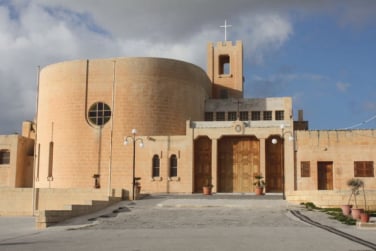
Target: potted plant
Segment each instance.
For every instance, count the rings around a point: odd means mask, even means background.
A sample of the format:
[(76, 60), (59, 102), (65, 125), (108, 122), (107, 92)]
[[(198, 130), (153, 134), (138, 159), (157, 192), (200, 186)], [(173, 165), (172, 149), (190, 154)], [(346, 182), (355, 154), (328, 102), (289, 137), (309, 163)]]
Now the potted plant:
[(364, 212), (360, 213), (360, 220), (362, 223), (366, 223), (369, 222), (370, 218), (370, 215), (368, 211), (366, 209)]
[(137, 197), (140, 193), (141, 189), (141, 182), (140, 184), (141, 177), (135, 177), (134, 180), (135, 180), (134, 182), (134, 186), (136, 193)]
[(263, 192), (265, 185), (264, 177), (260, 174), (259, 175), (255, 175), (255, 177), (256, 181), (253, 183), (255, 187), (255, 194), (257, 195), (261, 195), (265, 194)]
[(364, 183), (361, 179), (353, 178), (347, 182), (347, 184), (351, 190), (350, 198), (349, 199), (348, 204), (350, 204), (350, 199), (351, 201), (352, 196), (354, 196), (354, 201), (355, 207), (353, 208), (351, 208), (351, 216), (355, 219), (360, 219), (360, 213), (364, 211), (362, 210), (364, 209), (358, 208), (357, 199), (357, 195), (361, 194), (360, 193), (360, 188), (363, 188), (363, 193), (365, 197), (364, 190)]
[(207, 176), (206, 179), (206, 181), (203, 187), (203, 194), (206, 195), (211, 195), (212, 193), (213, 184), (212, 183), (212, 178), (211, 176)]
[(94, 181), (94, 188), (99, 189), (100, 187), (100, 185), (99, 181), (100, 175), (99, 174), (95, 174), (93, 175)]

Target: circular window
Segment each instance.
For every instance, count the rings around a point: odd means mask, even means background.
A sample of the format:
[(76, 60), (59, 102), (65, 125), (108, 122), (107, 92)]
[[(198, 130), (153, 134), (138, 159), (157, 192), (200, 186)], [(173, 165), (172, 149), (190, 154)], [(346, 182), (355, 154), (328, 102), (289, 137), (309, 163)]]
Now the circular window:
[(105, 124), (110, 120), (111, 116), (111, 110), (109, 106), (105, 103), (101, 102), (97, 102), (91, 106), (89, 110), (88, 117), (90, 122), (96, 125), (101, 126)]

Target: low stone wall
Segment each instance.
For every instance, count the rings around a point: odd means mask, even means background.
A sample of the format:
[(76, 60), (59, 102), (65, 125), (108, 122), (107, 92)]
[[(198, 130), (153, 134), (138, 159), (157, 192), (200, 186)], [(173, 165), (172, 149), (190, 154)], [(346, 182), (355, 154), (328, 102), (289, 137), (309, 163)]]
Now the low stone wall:
[[(348, 191), (341, 190), (335, 191), (322, 190), (318, 191), (298, 191), (286, 192), (286, 198), (290, 203), (299, 204), (303, 202), (313, 202), (316, 206), (323, 207), (339, 207), (342, 205), (347, 204), (351, 192), (347, 190)], [(376, 190), (365, 190), (367, 210), (376, 210)], [(360, 193), (357, 197), (357, 204), (359, 208), (365, 208), (364, 196), (361, 190)], [(354, 205), (354, 197), (352, 197), (350, 204)]]
[[(33, 188), (0, 188), (0, 216), (13, 216), (36, 215), (36, 226), (39, 228), (44, 228), (70, 218), (94, 212), (102, 209), (121, 200), (121, 197), (109, 197), (104, 190), (96, 189), (58, 189), (38, 188), (34, 190)], [(33, 210), (33, 205), (35, 205), (35, 210)]]
[(33, 205), (32, 201), (33, 193), (33, 188), (0, 188), (0, 216), (29, 216), (33, 215)]
[(42, 229), (58, 223), (71, 218), (92, 213), (98, 211), (107, 207), (121, 200), (118, 198), (112, 198), (112, 197), (105, 200), (97, 201), (93, 201), (88, 205), (71, 205), (66, 207), (66, 210), (47, 210), (39, 211), (38, 215), (36, 218), (36, 226), (38, 229)]
[(93, 200), (97, 200), (99, 201), (109, 199), (106, 191), (99, 189), (86, 189), (82, 188), (76, 189), (59, 189), (53, 188), (49, 189), (45, 188), (36, 188), (36, 210), (58, 210), (65, 209), (67, 205), (79, 204), (82, 205), (90, 205)]

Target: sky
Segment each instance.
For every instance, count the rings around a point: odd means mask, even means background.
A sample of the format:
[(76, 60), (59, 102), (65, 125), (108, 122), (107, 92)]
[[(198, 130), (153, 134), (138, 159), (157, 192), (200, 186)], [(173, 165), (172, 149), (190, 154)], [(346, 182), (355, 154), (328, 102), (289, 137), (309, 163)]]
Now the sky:
[(372, 0), (282, 0), (121, 0), (0, 0), (0, 135), (20, 132), (22, 120), (34, 120), (36, 112), (37, 82), (38, 69), (57, 62), (82, 59), (141, 56), (171, 58), (186, 61), (197, 65), (206, 70), (206, 43), (225, 40), (223, 25), (225, 21), (232, 26), (227, 29), (227, 40), (242, 40), (244, 49), (244, 97), (249, 98), (280, 97), (292, 96), (294, 116), (297, 120), (298, 109), (304, 110), (304, 119), (309, 121), (310, 130), (376, 129), (376, 81), (374, 76), (376, 64), (376, 1)]

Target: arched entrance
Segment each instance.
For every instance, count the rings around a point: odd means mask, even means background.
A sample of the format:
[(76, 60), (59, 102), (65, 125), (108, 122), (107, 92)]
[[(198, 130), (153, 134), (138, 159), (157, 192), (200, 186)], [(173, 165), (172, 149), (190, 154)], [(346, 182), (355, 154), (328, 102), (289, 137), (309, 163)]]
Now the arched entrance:
[(211, 150), (212, 142), (209, 138), (205, 136), (206, 137), (201, 137), (197, 138), (194, 142), (194, 187), (193, 191), (196, 193), (202, 192), (202, 189), (208, 178), (212, 177), (211, 168), (211, 154), (212, 154)]
[(218, 140), (218, 192), (250, 192), (254, 191), (253, 180), (254, 175), (260, 172), (260, 144), (258, 139), (252, 136), (226, 136)]

